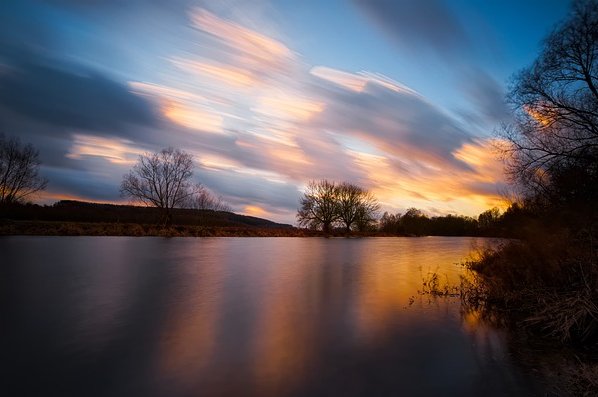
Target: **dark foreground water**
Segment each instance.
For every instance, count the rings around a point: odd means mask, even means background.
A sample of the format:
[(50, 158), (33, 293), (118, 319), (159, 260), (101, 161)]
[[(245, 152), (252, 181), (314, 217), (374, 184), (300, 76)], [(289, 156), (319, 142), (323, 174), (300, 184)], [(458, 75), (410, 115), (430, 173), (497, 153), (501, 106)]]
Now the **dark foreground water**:
[(204, 239), (185, 238), (61, 237), (0, 237), (0, 359), (2, 363), (0, 389), (5, 396), (479, 396), (527, 396), (537, 394), (528, 375), (513, 362), (503, 334), (481, 323), (474, 313), (462, 313), (459, 298), (433, 298), (417, 294), (427, 273), (434, 270), (453, 283), (463, 270), (457, 263), (466, 258), (473, 246), (489, 242), (468, 238), (379, 238), (357, 239), (281, 238), (226, 238)]

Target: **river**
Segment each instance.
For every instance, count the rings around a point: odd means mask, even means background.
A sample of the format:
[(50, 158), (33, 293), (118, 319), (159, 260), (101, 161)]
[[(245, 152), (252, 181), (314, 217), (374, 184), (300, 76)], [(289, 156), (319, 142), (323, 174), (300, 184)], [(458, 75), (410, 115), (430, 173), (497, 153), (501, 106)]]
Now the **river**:
[(441, 282), (456, 285), (464, 271), (460, 264), (476, 247), (493, 243), (486, 239), (444, 237), (408, 238), (173, 238), (95, 237), (4, 237), (0, 239), (0, 303), (3, 389), (11, 396), (423, 396), (520, 396), (541, 395), (532, 376), (513, 359), (505, 334), (481, 321), (474, 313), (464, 312), (458, 297), (436, 298), (418, 293), (430, 271), (439, 274)]

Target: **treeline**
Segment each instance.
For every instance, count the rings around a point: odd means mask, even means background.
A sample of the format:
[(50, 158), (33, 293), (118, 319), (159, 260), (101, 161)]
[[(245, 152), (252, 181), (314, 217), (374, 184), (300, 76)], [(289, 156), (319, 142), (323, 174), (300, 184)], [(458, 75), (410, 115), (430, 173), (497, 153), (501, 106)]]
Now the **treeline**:
[(441, 236), (477, 236), (500, 237), (516, 237), (520, 235), (521, 227), (534, 215), (517, 204), (512, 204), (502, 215), (498, 208), (493, 208), (482, 213), (476, 218), (467, 216), (455, 215), (438, 216), (430, 217), (420, 210), (415, 208), (408, 209), (404, 214), (400, 213), (393, 214), (385, 212), (380, 219), (378, 228), (380, 232), (391, 235), (424, 236), (430, 235)]
[(379, 212), (380, 205), (372, 193), (361, 187), (351, 183), (322, 180), (310, 182), (301, 199), (297, 215), (298, 225), (329, 234), (356, 234), (394, 236), (480, 236), (503, 237), (519, 237), (524, 225), (534, 216), (532, 212), (518, 204), (512, 204), (502, 215), (498, 208), (492, 208), (475, 217), (452, 215), (430, 217), (419, 209), (411, 208), (404, 213), (393, 213), (386, 212), (380, 217)]

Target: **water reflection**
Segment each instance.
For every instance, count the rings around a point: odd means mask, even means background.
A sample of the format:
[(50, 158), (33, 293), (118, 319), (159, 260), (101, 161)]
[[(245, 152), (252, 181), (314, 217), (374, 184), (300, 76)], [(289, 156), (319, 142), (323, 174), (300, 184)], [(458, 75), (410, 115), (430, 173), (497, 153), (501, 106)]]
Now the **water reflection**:
[(424, 274), (433, 270), (455, 283), (463, 269), (457, 264), (467, 257), (475, 240), (467, 238), (285, 239), (34, 238), (15, 237), (0, 239), (4, 259), (2, 269), (2, 345), (9, 358), (7, 385), (14, 395), (40, 395), (256, 396), (383, 395), (422, 396), (450, 395), (477, 396), (534, 395), (529, 378), (511, 360), (502, 334), (484, 323), (472, 313), (462, 313), (458, 298), (433, 299), (418, 294)]

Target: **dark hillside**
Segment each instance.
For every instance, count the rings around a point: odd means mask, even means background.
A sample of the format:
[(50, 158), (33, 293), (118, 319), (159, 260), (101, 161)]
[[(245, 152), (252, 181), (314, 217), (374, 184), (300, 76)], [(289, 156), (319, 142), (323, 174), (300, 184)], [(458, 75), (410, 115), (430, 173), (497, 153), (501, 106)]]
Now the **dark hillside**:
[[(6, 219), (18, 221), (36, 221), (104, 223), (122, 223), (155, 224), (160, 221), (160, 212), (155, 208), (124, 205), (103, 204), (66, 200), (62, 200), (50, 206), (28, 205), (14, 205), (0, 208), (0, 219)], [(176, 209), (173, 212), (173, 225), (195, 225), (215, 227), (244, 227), (267, 228), (292, 228), (292, 225), (276, 223), (265, 219), (237, 214), (230, 212), (208, 210)]]

